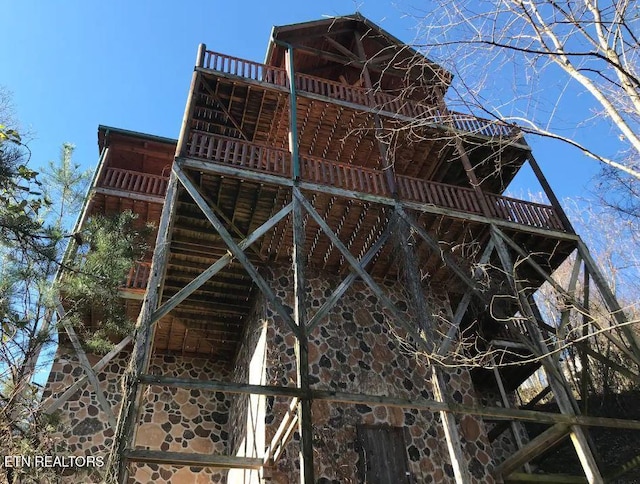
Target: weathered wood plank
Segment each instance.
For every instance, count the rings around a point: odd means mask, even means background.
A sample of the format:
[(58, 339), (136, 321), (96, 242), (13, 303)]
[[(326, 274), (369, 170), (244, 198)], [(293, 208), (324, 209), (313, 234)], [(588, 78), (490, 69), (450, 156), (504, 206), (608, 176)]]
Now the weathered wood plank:
[(188, 466), (209, 467), (223, 469), (260, 469), (263, 465), (263, 460), (260, 458), (240, 457), (236, 456), (200, 454), (137, 449), (127, 451), (125, 454), (126, 459), (133, 462), (182, 466)]
[(552, 448), (559, 443), (562, 439), (566, 437), (569, 431), (567, 425), (561, 424), (556, 424), (539, 435), (527, 443), (528, 444), (517, 451), (498, 466), (496, 468), (494, 472), (498, 476), (508, 477), (513, 472), (543, 452)]
[(564, 484), (584, 484), (588, 483), (587, 479), (582, 476), (576, 476), (560, 474), (530, 474), (513, 472), (510, 476), (504, 478), (505, 484), (530, 483)]

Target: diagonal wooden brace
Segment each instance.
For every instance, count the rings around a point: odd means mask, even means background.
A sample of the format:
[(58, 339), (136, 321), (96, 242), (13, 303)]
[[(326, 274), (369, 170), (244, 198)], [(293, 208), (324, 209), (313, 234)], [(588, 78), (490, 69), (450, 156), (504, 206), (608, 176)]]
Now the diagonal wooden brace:
[[(148, 324), (153, 324), (172, 310), (222, 269), (234, 260), (233, 254), (227, 253), (190, 282), (161, 306), (152, 313)], [(237, 244), (242, 251), (249, 247), (291, 212), (292, 204), (289, 203), (242, 241)]]
[[(85, 384), (90, 378), (86, 375), (76, 381), (61, 395), (55, 398), (50, 399), (51, 403), (43, 407), (43, 413), (50, 414), (57, 410)], [(92, 367), (92, 371), (96, 373), (100, 371), (116, 356), (128, 345), (132, 342), (132, 336), (127, 336), (119, 343), (97, 363)]]
[(304, 196), (297, 187), (293, 187), (293, 195), (300, 200), (301, 204), (314, 220), (322, 229), (336, 247), (341, 252), (345, 259), (368, 286), (374, 294), (392, 314), (397, 323), (401, 325), (421, 348), (425, 351), (428, 357), (431, 353), (431, 344), (434, 342), (427, 342), (415, 329), (413, 325), (406, 320), (404, 316), (374, 280), (360, 265), (357, 259), (352, 255), (344, 244), (335, 234)]
[[(353, 270), (351, 272), (332, 293), (321, 307), (317, 311), (309, 321), (307, 330), (309, 334), (321, 321), (335, 305), (351, 285), (358, 277), (357, 271)], [(390, 224), (388, 224), (384, 231), (380, 236), (374, 245), (372, 245), (365, 255), (360, 260), (359, 264), (364, 270), (367, 265), (384, 245), (388, 239), (391, 233)]]
[(219, 219), (208, 205), (198, 189), (189, 177), (181, 168), (179, 163), (175, 163), (173, 168), (177, 178), (182, 184), (215, 229), (224, 241), (232, 254), (243, 266), (247, 272), (269, 301), (273, 306), (275, 310), (285, 322), (296, 336), (300, 336), (300, 330), (268, 284), (260, 274), (253, 264), (248, 258), (242, 249), (235, 241)]
[(59, 319), (70, 340), (82, 367), (87, 377), (94, 389), (94, 392), (100, 406), (107, 416), (109, 424), (112, 429), (116, 429), (116, 419), (113, 412), (100, 387), (99, 381), (83, 349), (76, 333), (70, 322), (65, 320), (66, 312), (61, 302), (58, 301), (56, 307)]

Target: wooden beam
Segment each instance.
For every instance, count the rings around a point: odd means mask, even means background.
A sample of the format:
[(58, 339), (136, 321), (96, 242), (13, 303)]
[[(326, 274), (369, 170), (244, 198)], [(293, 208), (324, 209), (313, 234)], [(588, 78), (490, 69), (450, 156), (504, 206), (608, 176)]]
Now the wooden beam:
[[(514, 250), (530, 265), (558, 292), (566, 298), (579, 310), (588, 313), (588, 311), (579, 301), (574, 298), (541, 267), (532, 259), (531, 254), (527, 254), (524, 250), (498, 228), (494, 226), (494, 229), (503, 240)], [(633, 360), (636, 364), (640, 365), (640, 357), (635, 354), (620, 341), (608, 331), (604, 331), (602, 334), (627, 356)], [(592, 324), (596, 325), (595, 321), (591, 320)], [(576, 242), (580, 243), (579, 238)], [(583, 254), (583, 259), (586, 261)]]
[[(381, 395), (375, 395), (327, 390), (310, 390), (314, 400), (319, 400), (350, 404), (382, 405), (386, 406), (431, 411), (449, 410), (458, 415), (475, 415), (492, 420), (515, 420), (548, 424), (562, 423), (568, 425), (575, 425), (634, 430), (640, 430), (640, 420), (634, 420), (577, 415), (569, 415), (514, 408), (492, 407), (479, 407), (452, 403), (448, 404), (420, 397), (411, 399)], [(145, 374), (138, 379), (139, 383), (146, 385), (157, 385), (175, 388), (196, 389), (206, 391), (217, 391), (235, 394), (251, 394), (271, 396), (294, 397), (303, 397), (302, 390), (296, 387), (290, 387), (258, 385), (212, 380), (205, 380), (178, 378)]]
[(418, 259), (409, 241), (411, 234), (410, 225), (398, 215), (403, 211), (399, 206), (389, 224), (395, 224), (396, 249), (402, 254), (401, 263), (404, 275), (405, 282), (411, 298), (419, 327), (424, 334), (425, 343), (429, 350), (429, 354), (433, 353), (436, 342), (435, 333), (437, 330), (437, 325), (433, 318), (434, 312), (426, 300), (422, 283)]
[[(498, 367), (495, 362), (495, 357), (493, 360), (493, 371), (504, 408), (510, 408), (511, 406), (508, 396), (505, 390), (501, 375)], [(521, 432), (525, 430), (521, 422), (515, 421), (511, 421), (510, 424), (511, 425), (512, 433), (516, 443), (517, 449), (520, 450), (525, 447)], [(528, 462), (524, 464), (524, 470), (531, 475), (532, 469)]]
[(551, 204), (553, 206), (563, 225), (566, 230), (571, 233), (576, 233), (569, 219), (563, 209), (559, 201), (555, 195), (542, 171), (536, 161), (531, 152), (529, 152), (527, 158), (533, 171)]
[[(494, 227), (496, 233), (532, 267), (557, 291), (579, 310), (587, 314), (589, 313), (588, 309), (583, 306), (580, 302), (573, 297), (544, 270), (538, 263), (517, 244), (498, 228)], [(613, 343), (616, 347), (640, 366), (640, 355), (636, 354), (628, 348), (609, 331), (603, 331), (603, 336)], [(577, 238), (578, 247), (584, 246), (581, 240)], [(583, 261), (588, 262), (582, 253)], [(595, 321), (591, 319), (591, 324), (596, 325)], [(624, 317), (618, 313), (613, 314), (616, 315)]]
[[(386, 133), (383, 123), (379, 114), (374, 111), (374, 117), (375, 135), (379, 149), (380, 154), (382, 161), (384, 174), (387, 185), (394, 198), (398, 199), (398, 192), (395, 177), (395, 170), (388, 155), (388, 145), (383, 140)], [(367, 96), (370, 105), (375, 106), (374, 87), (372, 83), (367, 65), (367, 58), (360, 35), (354, 31), (354, 35), (358, 56), (363, 64), (362, 69), (362, 74), (367, 92)]]
[(263, 460), (260, 458), (240, 457), (236, 456), (203, 454), (149, 450), (136, 449), (127, 451), (125, 454), (126, 459), (133, 462), (178, 466), (189, 466), (206, 467), (222, 469), (249, 469), (254, 470), (263, 468)]
[[(571, 312), (571, 306), (561, 309), (561, 316), (560, 323), (557, 329), (558, 345), (558, 349), (560, 350), (564, 342), (567, 332), (567, 327), (569, 323)], [(576, 299), (575, 293), (577, 281), (579, 276), (582, 259), (579, 253), (576, 256), (570, 277), (569, 283), (566, 292), (570, 295), (572, 299)], [(556, 358), (560, 360), (561, 351), (558, 351)]]
[[(351, 273), (341, 282), (327, 299), (324, 304), (320, 307), (309, 321), (307, 330), (310, 334), (314, 329), (331, 310), (355, 280), (359, 277), (357, 272), (351, 268)], [(384, 245), (391, 233), (389, 222), (387, 226), (374, 245), (372, 245), (365, 255), (360, 259), (359, 264), (364, 271), (367, 265)]]
[[(548, 385), (535, 396), (525, 405), (521, 407), (516, 408), (525, 410), (533, 408), (539, 402), (551, 392), (551, 388)], [(507, 429), (509, 428), (509, 422), (503, 422), (498, 424), (493, 428), (489, 431), (488, 436), (489, 441), (492, 442)]]
[[(314, 465), (312, 409), (312, 401), (310, 393), (308, 341), (307, 323), (308, 305), (306, 294), (306, 259), (304, 253), (305, 237), (305, 225), (300, 198), (293, 196), (292, 224), (293, 240), (291, 257), (294, 282), (293, 293), (294, 299), (293, 306), (293, 316), (294, 324), (297, 329), (295, 344), (297, 383), (304, 396), (298, 400), (298, 426), (300, 437), (299, 463), (300, 469), (300, 484), (311, 484), (315, 483), (314, 472)], [(297, 185), (301, 174), (299, 151), (297, 119), (297, 101), (294, 64), (294, 50), (289, 44), (285, 53), (286, 69), (290, 89), (289, 136), (289, 151), (291, 152), (292, 176), (294, 183), (294, 192), (298, 190)]]
[[(153, 324), (171, 311), (216, 274), (233, 261), (234, 255), (227, 253), (206, 269), (180, 290), (160, 307), (154, 311), (150, 318), (149, 324)], [(263, 236), (267, 232), (288, 215), (293, 205), (289, 203), (247, 237), (238, 243), (238, 247), (243, 251), (249, 247)]]
[(530, 474), (514, 472), (504, 479), (505, 484), (530, 483), (564, 484), (584, 484), (588, 483), (587, 479), (582, 476), (576, 476), (561, 474)]
[(346, 47), (344, 46), (328, 35), (323, 35), (323, 38), (333, 47), (337, 50), (341, 52), (350, 59), (349, 60), (358, 62), (359, 60), (358, 56)]
[(244, 253), (206, 202), (198, 189), (182, 169), (179, 163), (175, 163), (173, 169), (176, 176), (199, 207), (224, 241), (231, 252), (242, 265), (276, 311), (297, 337), (299, 334), (299, 329), (287, 311), (282, 304), (277, 298), (270, 286), (259, 273), (252, 263)]
[(242, 136), (246, 141), (250, 141), (249, 139), (243, 130), (240, 124), (236, 121), (234, 117), (224, 105), (220, 99), (217, 95), (209, 85), (206, 79), (204, 76), (201, 80), (203, 86), (207, 92), (207, 93), (219, 106), (227, 117)]
[(611, 313), (628, 341), (633, 353), (636, 357), (636, 363), (640, 358), (640, 338), (637, 333), (629, 324), (629, 321), (619, 304), (614, 294), (583, 241), (579, 239), (578, 244), (578, 250), (584, 261), (586, 270), (588, 270), (598, 289)]
[[(449, 125), (434, 121), (428, 122), (422, 118), (420, 121), (420, 127), (429, 128), (447, 133), (448, 136), (478, 140), (484, 143), (493, 145), (502, 146), (507, 145), (511, 148), (518, 149), (529, 152), (531, 149), (528, 145), (517, 142), (515, 138), (500, 138), (484, 135), (477, 132), (471, 132), (457, 129)], [(378, 114), (387, 118), (410, 123), (415, 123), (415, 118), (384, 110), (377, 107), (370, 107), (362, 104), (358, 104), (334, 98), (304, 91), (298, 91), (298, 97), (302, 97), (349, 108), (357, 111)], [(196, 67), (194, 71), (209, 75), (214, 75), (217, 77), (226, 79), (232, 82), (240, 82), (247, 85), (252, 85), (273, 91), (284, 93), (290, 93), (287, 87), (276, 85), (266, 81), (257, 80), (237, 75), (206, 68)], [(182, 153), (178, 156), (184, 156), (186, 153)]]
[(159, 204), (163, 204), (165, 200), (165, 197), (144, 194), (131, 191), (114, 189), (101, 187), (98, 186), (92, 189), (92, 193), (95, 193), (113, 197), (130, 199)]
[[(455, 219), (493, 225), (521, 232), (553, 238), (561, 240), (578, 241), (578, 236), (551, 229), (545, 229), (516, 223), (496, 218), (489, 218), (482, 215), (458, 211), (436, 206), (432, 204), (401, 200), (400, 204), (405, 208), (421, 212), (447, 216)], [(205, 161), (193, 158), (184, 157), (175, 159), (180, 162), (182, 167), (197, 170), (202, 172), (234, 177), (279, 186), (290, 187), (294, 185), (291, 179), (279, 176), (257, 172), (212, 161)], [(299, 184), (300, 189), (354, 199), (377, 203), (394, 207), (398, 203), (394, 198), (377, 195), (308, 182), (301, 180)]]
[(200, 72), (203, 62), (206, 49), (205, 44), (201, 43), (199, 46), (195, 65), (197, 65), (193, 72), (190, 87), (181, 125), (179, 137), (177, 142), (175, 156), (178, 157), (186, 154), (189, 135), (190, 125), (196, 105), (196, 101), (198, 92)]
[[(547, 347), (528, 299), (522, 287), (516, 274), (516, 270), (504, 240), (500, 236), (497, 227), (491, 226), (492, 235), (500, 260), (511, 287), (520, 304), (520, 309), (526, 320), (527, 329), (535, 355), (539, 356), (549, 378), (549, 383), (551, 387), (560, 411), (564, 414), (573, 416), (576, 412), (575, 403), (571, 398), (563, 375), (557, 365), (556, 361), (549, 356)], [(571, 425), (571, 439), (584, 471), (590, 483), (599, 484), (604, 482), (585, 432), (579, 425)], [(508, 471), (503, 473), (508, 475)]]
[(147, 290), (133, 336), (134, 344), (131, 357), (131, 363), (124, 376), (124, 387), (121, 407), (114, 438), (114, 442), (105, 474), (106, 481), (124, 484), (128, 481), (128, 469), (125, 454), (134, 444), (136, 436), (143, 394), (138, 383), (139, 375), (144, 374), (149, 366), (154, 335), (156, 326), (147, 324), (148, 320), (160, 301), (162, 281), (165, 273), (169, 252), (170, 229), (174, 213), (177, 206), (178, 190), (178, 181), (173, 170), (167, 187), (167, 193), (160, 220)]
[[(43, 405), (43, 413), (50, 414), (57, 410), (85, 384), (88, 380), (88, 376), (86, 375), (77, 380), (61, 395), (55, 398), (52, 397), (47, 401), (52, 403)], [(92, 371), (96, 373), (100, 372), (104, 367), (127, 346), (132, 342), (132, 336), (127, 336), (110, 351), (105, 355), (92, 367)]]
[(463, 269), (459, 267), (457, 263), (449, 253), (445, 252), (435, 240), (411, 217), (402, 209), (398, 211), (399, 216), (409, 224), (412, 230), (418, 234), (432, 251), (439, 253), (441, 258), (446, 264), (456, 275), (462, 281), (475, 292), (480, 293), (482, 292), (476, 281), (471, 278)]
[[(465, 484), (471, 482), (470, 476), (456, 422), (455, 415), (447, 409), (439, 411), (442, 421), (451, 463), (457, 484)], [(440, 368), (432, 364), (432, 384), (434, 395), (437, 401), (444, 403), (449, 407), (451, 402), (447, 399), (449, 394), (445, 392), (446, 386)]]
[(115, 416), (112, 409), (107, 400), (100, 386), (100, 383), (83, 349), (79, 339), (70, 321), (66, 320), (66, 313), (59, 299), (56, 305), (56, 310), (58, 314), (59, 320), (68, 336), (78, 358), (80, 365), (92, 386), (100, 407), (107, 417), (108, 423), (111, 429), (115, 429), (117, 424)]
[(406, 321), (404, 316), (390, 299), (368, 273), (360, 267), (358, 262), (339, 238), (333, 232), (326, 222), (322, 219), (314, 208), (306, 199), (297, 187), (294, 187), (293, 196), (298, 197), (305, 209), (322, 229), (337, 249), (341, 252), (345, 259), (369, 287), (374, 294), (392, 314), (396, 322), (406, 330), (408, 334), (412, 337), (417, 345), (428, 354), (429, 346), (425, 344), (424, 338), (417, 332), (412, 324)]
[(291, 402), (289, 408), (283, 417), (272, 439), (265, 452), (263, 461), (265, 465), (273, 465), (281, 454), (289, 439), (293, 433), (293, 429), (297, 426), (298, 420), (297, 408), (300, 400), (295, 396)]
[(513, 472), (542, 453), (552, 448), (568, 435), (569, 430), (567, 425), (561, 424), (556, 424), (551, 427), (527, 443), (527, 445), (517, 451), (500, 464), (494, 471), (496, 475), (506, 478)]
[(636, 383), (640, 383), (640, 375), (621, 365), (592, 349), (587, 342), (579, 342), (575, 343), (579, 350), (599, 361), (605, 365)]
[[(466, 291), (455, 312), (452, 323), (447, 333), (443, 338), (442, 342), (438, 350), (438, 355), (443, 356), (447, 353), (454, 341), (454, 338), (457, 332), (471, 300), (472, 294), (476, 292), (473, 286)], [(488, 262), (494, 249), (494, 244), (492, 240), (490, 240), (484, 250), (478, 262), (478, 266), (474, 272), (474, 278), (481, 277), (482, 269), (480, 266)]]

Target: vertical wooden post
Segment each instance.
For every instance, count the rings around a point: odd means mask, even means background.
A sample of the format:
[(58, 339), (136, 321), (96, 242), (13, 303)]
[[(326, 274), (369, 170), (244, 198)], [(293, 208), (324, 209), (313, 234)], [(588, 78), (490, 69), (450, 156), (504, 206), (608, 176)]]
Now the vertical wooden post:
[[(456, 132), (452, 129), (452, 134), (456, 150), (460, 157), (464, 169), (471, 186), (474, 191), (483, 214), (487, 217), (492, 217), (492, 215), (481, 187), (462, 141)], [(438, 101), (440, 114), (451, 127), (454, 128), (453, 121), (449, 116), (449, 112), (444, 99), (444, 95), (439, 87), (434, 87)]]
[[(466, 484), (472, 481), (468, 471), (456, 422), (455, 415), (448, 411), (444, 410), (439, 412), (442, 420), (447, 444), (455, 479), (457, 484)], [(432, 382), (435, 400), (444, 403), (448, 403), (448, 397), (445, 392), (446, 386), (439, 367), (432, 365)]]
[(294, 182), (300, 179), (300, 165), (297, 128), (297, 96), (295, 84), (294, 57), (293, 48), (289, 45), (285, 52), (286, 68), (288, 77), (290, 93), (290, 112), (289, 144), (289, 148), (291, 153), (292, 165), (292, 175)]
[[(493, 365), (493, 372), (500, 393), (504, 408), (511, 408), (507, 393), (506, 393), (500, 372), (497, 366), (495, 358), (492, 359)], [(523, 423), (513, 420), (509, 422), (518, 450), (524, 449), (524, 443), (522, 439), (521, 431), (524, 430)], [(530, 463), (524, 464), (525, 472), (530, 474), (532, 471)]]
[(530, 152), (527, 159), (543, 190), (563, 224), (564, 228), (570, 233), (575, 233), (575, 231), (562, 207), (550, 186), (547, 180), (532, 154)]
[[(179, 136), (176, 147), (176, 157), (186, 156), (187, 141), (189, 137), (188, 133), (189, 129), (189, 120), (192, 118), (195, 107), (198, 90), (199, 76), (199, 72), (194, 68), (190, 87), (183, 117)], [(198, 50), (196, 61), (196, 67), (202, 67), (204, 59), (204, 55), (206, 48), (205, 44), (200, 44)]]
[(311, 408), (312, 404), (309, 380), (308, 345), (308, 338), (306, 325), (307, 313), (304, 246), (305, 238), (303, 212), (298, 196), (302, 196), (298, 188), (294, 186), (293, 207), (293, 252), (292, 256), (294, 277), (294, 320), (300, 330), (296, 341), (297, 371), (297, 383), (304, 393), (298, 404), (299, 428), (301, 438), (300, 461), (300, 484), (314, 484), (313, 449), (313, 433)]
[[(492, 225), (491, 232), (500, 260), (513, 292), (518, 299), (522, 313), (526, 320), (527, 330), (530, 336), (530, 342), (538, 354), (544, 367), (559, 408), (562, 413), (568, 415), (575, 415), (574, 407), (568, 392), (567, 384), (555, 361), (550, 357), (542, 334), (538, 327), (537, 322), (524, 290), (520, 285), (515, 274), (515, 267), (512, 260), (505, 242), (500, 236), (497, 230)], [(575, 449), (589, 483), (594, 484), (604, 483), (603, 479), (584, 430), (579, 425), (571, 425), (571, 438)]]
[(620, 327), (627, 340), (632, 353), (640, 359), (640, 339), (637, 334), (628, 324), (628, 320), (613, 293), (592, 257), (584, 242), (580, 239), (578, 242), (578, 250), (584, 261), (585, 268), (593, 279), (608, 309), (617, 323)]
[[(579, 352), (581, 364), (581, 376), (580, 380), (581, 384), (582, 409), (581, 409), (584, 414), (588, 414), (589, 376), (589, 364), (588, 355), (583, 344), (579, 348)], [(586, 339), (588, 333), (590, 321), (589, 315), (590, 305), (590, 281), (589, 272), (585, 270), (583, 276), (583, 305), (586, 310), (583, 314), (582, 329), (582, 336)]]
[(294, 54), (292, 46), (287, 46), (286, 53), (286, 68), (289, 82), (290, 94), (290, 109), (289, 144), (292, 160), (292, 176), (294, 183), (292, 190), (293, 212), (293, 238), (292, 259), (294, 279), (294, 306), (293, 317), (298, 329), (296, 340), (297, 383), (304, 395), (298, 402), (298, 413), (299, 431), (301, 440), (299, 456), (300, 464), (300, 484), (314, 484), (312, 403), (309, 379), (307, 313), (304, 246), (306, 240), (302, 207), (300, 199), (303, 196), (298, 187), (300, 176), (300, 161), (298, 147), (297, 118), (297, 97), (295, 85)]
[[(395, 171), (392, 164), (389, 159), (388, 154), (388, 145), (383, 141), (384, 131), (384, 127), (380, 116), (374, 112), (374, 122), (376, 137), (382, 161), (385, 180), (393, 197), (397, 199), (398, 193), (395, 178)], [(360, 36), (358, 32), (354, 32), (356, 47), (358, 51), (358, 58), (363, 64), (362, 73), (365, 87), (366, 87), (370, 105), (375, 107), (375, 101), (373, 93), (374, 88), (372, 83), (367, 65), (367, 57)]]
[(142, 388), (139, 382), (140, 376), (146, 373), (150, 362), (154, 335), (156, 326), (149, 324), (153, 312), (157, 307), (161, 298), (160, 290), (161, 282), (165, 273), (169, 252), (170, 227), (176, 205), (178, 184), (176, 174), (172, 172), (169, 182), (159, 226), (151, 268), (151, 276), (149, 280), (146, 293), (136, 327), (134, 338), (134, 344), (130, 363), (124, 378), (124, 394), (107, 471), (108, 476), (107, 481), (125, 484), (128, 480), (128, 468), (125, 456), (126, 452), (135, 445), (135, 441), (142, 399)]
[(395, 223), (395, 233), (396, 245), (400, 253), (402, 254), (401, 263), (407, 285), (414, 305), (414, 309), (418, 322), (419, 328), (424, 334), (425, 344), (430, 354), (434, 351), (435, 343), (435, 333), (436, 329), (432, 311), (427, 302), (424, 294), (419, 271), (419, 263), (413, 248), (410, 245), (411, 229), (409, 225), (403, 218), (398, 215), (399, 208), (396, 209), (389, 223)]

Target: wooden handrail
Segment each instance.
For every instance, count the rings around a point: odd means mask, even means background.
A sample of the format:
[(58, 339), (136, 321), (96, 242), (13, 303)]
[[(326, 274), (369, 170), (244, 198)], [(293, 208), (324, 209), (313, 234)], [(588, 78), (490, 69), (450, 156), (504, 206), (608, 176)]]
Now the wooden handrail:
[(227, 55), (208, 50), (206, 50), (204, 58), (203, 67), (209, 69), (251, 79), (269, 83), (280, 86), (287, 86), (287, 75), (285, 69), (267, 65), (248, 60)]
[[(553, 207), (547, 205), (519, 200), (490, 193), (478, 194), (473, 189), (400, 175), (396, 175), (398, 194), (402, 200), (413, 201), (473, 214), (484, 215), (479, 197), (483, 195), (492, 217), (520, 224), (561, 231), (565, 230)], [(291, 154), (286, 150), (262, 145), (200, 131), (192, 130), (187, 149), (188, 156), (237, 166), (246, 169), (284, 177), (291, 177)], [(332, 186), (348, 190), (388, 197), (393, 196), (386, 183), (383, 171), (324, 159), (307, 155), (301, 155), (301, 178), (305, 181), (320, 185)]]
[(134, 290), (145, 290), (151, 269), (151, 262), (136, 262), (131, 268), (123, 285), (124, 288)]
[(118, 168), (109, 167), (105, 169), (104, 175), (101, 180), (98, 180), (97, 185), (100, 187), (133, 192), (163, 197), (166, 192), (168, 181), (167, 177)]
[[(411, 118), (418, 118), (442, 125), (450, 124), (458, 130), (489, 137), (517, 137), (520, 132), (518, 128), (493, 120), (489, 120), (458, 112), (449, 112), (446, 117), (441, 115), (436, 108), (423, 105), (412, 100), (377, 90), (370, 93), (367, 89), (309, 75), (298, 73), (294, 75), (297, 90), (396, 114)], [(288, 87), (286, 69), (267, 65), (207, 50), (204, 57), (203, 67), (209, 69), (283, 87)]]

